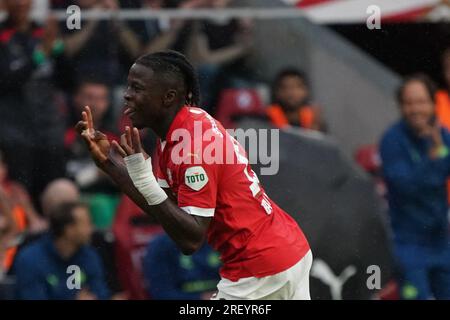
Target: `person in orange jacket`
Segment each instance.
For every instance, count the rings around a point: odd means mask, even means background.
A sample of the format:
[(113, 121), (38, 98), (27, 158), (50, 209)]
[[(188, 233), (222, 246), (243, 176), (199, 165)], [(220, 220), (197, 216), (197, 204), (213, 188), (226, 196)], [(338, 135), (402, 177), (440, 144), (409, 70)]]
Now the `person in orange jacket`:
[(15, 181), (9, 180), (7, 165), (4, 161), (0, 151), (0, 272), (5, 272), (9, 270), (12, 264), (17, 251), (17, 236), (22, 233), (27, 232), (38, 232), (46, 228), (46, 223), (35, 210), (31, 202), (31, 200), (25, 188)]
[(319, 108), (310, 104), (310, 91), (306, 75), (300, 70), (293, 68), (287, 68), (278, 73), (273, 84), (272, 91), (272, 98), (273, 104), (268, 107), (266, 111), (270, 121), (276, 128), (284, 128), (290, 126), (294, 126), (312, 130), (325, 131), (325, 125), (321, 117)]
[(436, 96), (436, 114), (441, 124), (449, 130), (450, 130), (450, 47), (443, 52), (441, 60), (443, 71), (443, 79), (444, 77), (446, 87), (442, 89), (437, 91)]
[[(445, 87), (437, 91), (435, 101), (436, 99), (436, 116), (440, 124), (448, 130), (450, 130), (450, 47), (448, 47), (443, 53), (441, 57), (441, 63), (443, 71), (443, 76), (445, 83)], [(450, 204), (450, 178), (447, 182), (447, 195), (448, 201)]]

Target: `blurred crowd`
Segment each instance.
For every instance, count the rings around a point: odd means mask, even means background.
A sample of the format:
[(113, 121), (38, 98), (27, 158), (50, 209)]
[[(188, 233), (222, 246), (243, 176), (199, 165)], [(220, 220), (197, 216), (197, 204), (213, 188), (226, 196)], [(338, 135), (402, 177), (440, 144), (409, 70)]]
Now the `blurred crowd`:
[[(248, 59), (255, 48), (252, 40), (253, 24), (250, 19), (194, 20), (185, 19), (133, 21), (109, 20), (83, 20), (81, 30), (68, 30), (65, 24), (50, 17), (41, 25), (29, 19), (32, 0), (0, 0), (1, 7), (8, 13), (0, 28), (0, 298), (45, 299), (209, 299), (219, 280), (220, 258), (207, 244), (193, 256), (183, 256), (153, 218), (146, 216), (97, 169), (82, 141), (73, 128), (85, 105), (91, 106), (94, 122), (111, 139), (116, 139), (129, 122), (122, 114), (122, 96), (129, 66), (142, 54), (170, 49), (183, 52), (198, 70), (202, 95), (202, 107), (215, 116), (228, 128), (233, 127), (236, 116), (262, 116), (276, 128), (297, 127), (327, 133), (327, 126), (320, 108), (312, 99), (307, 75), (301, 70), (287, 65), (268, 86), (271, 98), (265, 100), (258, 92), (254, 75), (248, 67)], [(377, 148), (371, 147), (358, 153), (356, 159), (378, 181), (380, 195), (387, 198), (392, 216), (396, 252), (400, 262), (398, 280), (403, 298), (450, 298), (450, 256), (448, 246), (447, 194), (445, 182), (450, 173), (447, 145), (450, 149), (450, 135), (440, 127), (450, 128), (450, 99), (447, 89), (435, 93), (432, 83), (424, 75), (409, 78), (399, 91), (400, 121), (393, 133), (387, 132), (381, 144), (382, 165), (377, 159)], [(64, 9), (71, 4), (78, 4), (81, 9), (119, 10), (123, 8), (144, 8), (151, 11), (166, 8), (226, 8), (231, 0), (95, 0), (51, 0), (51, 9)], [(155, 135), (149, 131), (143, 134), (144, 146), (151, 155), (155, 145)], [(74, 270), (74, 285), (82, 284), (76, 291), (67, 286), (68, 266), (79, 266), (80, 271)], [(448, 85), (450, 89), (450, 51), (446, 51), (442, 60)], [(423, 259), (411, 261), (409, 252), (420, 252)]]

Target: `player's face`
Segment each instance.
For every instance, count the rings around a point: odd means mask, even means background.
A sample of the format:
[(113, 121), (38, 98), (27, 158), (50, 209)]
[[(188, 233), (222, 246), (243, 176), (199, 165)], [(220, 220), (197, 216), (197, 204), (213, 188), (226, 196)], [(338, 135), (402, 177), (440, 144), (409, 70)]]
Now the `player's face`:
[(419, 132), (428, 127), (431, 119), (434, 115), (434, 104), (425, 85), (419, 81), (412, 81), (407, 84), (403, 90), (402, 98), (401, 111), (403, 117), (407, 123), (414, 131)]
[(277, 99), (282, 105), (284, 107), (288, 109), (295, 109), (301, 106), (306, 100), (308, 96), (308, 90), (303, 80), (296, 76), (285, 76), (280, 82), (278, 89), (276, 93)]
[(124, 113), (129, 117), (133, 125), (139, 129), (146, 127), (152, 128), (161, 121), (163, 105), (163, 89), (153, 77), (153, 71), (149, 68), (138, 64), (134, 64), (129, 71), (127, 88), (124, 95), (125, 105)]

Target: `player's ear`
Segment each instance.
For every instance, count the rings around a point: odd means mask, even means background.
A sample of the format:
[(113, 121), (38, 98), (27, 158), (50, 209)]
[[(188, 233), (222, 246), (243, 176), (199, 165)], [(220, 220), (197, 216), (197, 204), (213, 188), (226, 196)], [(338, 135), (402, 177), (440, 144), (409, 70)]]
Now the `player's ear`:
[(176, 101), (178, 94), (177, 90), (173, 89), (169, 89), (166, 93), (164, 97), (164, 105), (166, 106), (170, 106)]

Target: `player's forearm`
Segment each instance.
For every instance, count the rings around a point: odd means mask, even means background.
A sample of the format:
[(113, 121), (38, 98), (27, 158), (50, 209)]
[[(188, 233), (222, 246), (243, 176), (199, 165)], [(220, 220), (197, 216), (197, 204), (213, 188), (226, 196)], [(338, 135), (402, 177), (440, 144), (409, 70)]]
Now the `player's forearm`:
[(169, 198), (157, 205), (150, 206), (142, 195), (134, 185), (127, 172), (125, 167), (109, 159), (105, 164), (101, 165), (101, 169), (110, 176), (110, 177), (128, 197), (146, 213), (155, 217), (160, 223), (163, 228), (174, 241), (184, 254), (192, 254), (203, 244), (205, 231), (201, 224), (197, 221), (196, 217), (188, 214), (178, 207), (176, 203)]
[(187, 213), (178, 207), (176, 203), (169, 198), (160, 204), (153, 206), (149, 206), (151, 212), (161, 224), (164, 229), (181, 250), (185, 254), (189, 255), (192, 254), (200, 248), (204, 241), (206, 230), (199, 220), (194, 216)]

